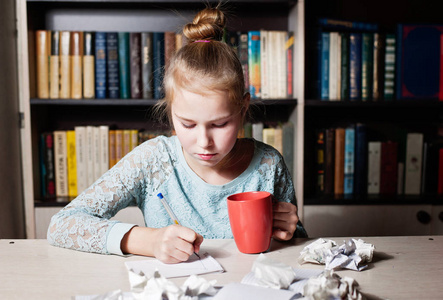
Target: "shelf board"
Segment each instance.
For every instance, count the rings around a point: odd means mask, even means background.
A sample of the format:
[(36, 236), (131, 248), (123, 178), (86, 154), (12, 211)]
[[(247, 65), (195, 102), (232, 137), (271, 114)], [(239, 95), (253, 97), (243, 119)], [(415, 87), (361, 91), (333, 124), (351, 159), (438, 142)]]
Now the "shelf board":
[(439, 101), (435, 99), (419, 99), (409, 100), (403, 99), (405, 100), (401, 100), (385, 101), (384, 100), (378, 101), (346, 101), (312, 100), (305, 100), (305, 107), (316, 107), (339, 108), (343, 107), (350, 108), (354, 107), (357, 108), (367, 107), (371, 107), (390, 108), (388, 107), (397, 108), (443, 108), (443, 101)]
[[(200, 0), (26, 0), (26, 2), (30, 3), (34, 2), (39, 3), (45, 2), (49, 3), (53, 2), (66, 3), (148, 3), (161, 4), (165, 3), (180, 4), (193, 3), (202, 4), (203, 2)], [(285, 4), (292, 5), (298, 2), (296, 0), (230, 0), (229, 3), (250, 4)], [(211, 3), (217, 4), (220, 3), (220, 0), (205, 0), (204, 3)]]
[[(33, 106), (43, 105), (50, 106), (78, 106), (76, 105), (85, 106), (152, 106), (156, 104), (159, 100), (151, 99), (40, 99), (32, 98), (29, 103)], [(258, 99), (252, 99), (251, 104), (262, 106), (275, 105), (283, 105), (294, 106), (298, 103), (296, 99), (268, 99), (264, 100)]]
[(414, 205), (439, 204), (443, 205), (443, 195), (362, 195), (356, 196), (352, 195), (348, 196), (340, 195), (321, 195), (323, 196), (313, 197), (308, 196), (304, 198), (304, 205)]

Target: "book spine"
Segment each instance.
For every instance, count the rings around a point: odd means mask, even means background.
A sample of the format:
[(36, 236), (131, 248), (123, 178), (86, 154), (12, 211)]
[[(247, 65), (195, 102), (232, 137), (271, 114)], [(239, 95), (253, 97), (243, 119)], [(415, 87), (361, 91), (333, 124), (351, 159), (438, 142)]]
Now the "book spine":
[(54, 156), (55, 172), (56, 194), (57, 197), (68, 197), (68, 184), (67, 161), (67, 138), (66, 131), (54, 131), (53, 136), (54, 134)]
[(76, 151), (76, 144), (75, 140), (76, 138), (74, 130), (68, 130), (66, 136), (67, 134), (67, 159), (68, 181), (68, 197), (75, 197), (78, 195), (77, 190), (77, 174)]
[(328, 32), (322, 32), (321, 35), (319, 59), (320, 70), (319, 75), (320, 73), (319, 85), (320, 83), (319, 91), (320, 89), (321, 100), (329, 100), (329, 61), (330, 54), (329, 56), (330, 48), (330, 36)]
[(106, 172), (109, 168), (109, 127), (105, 125), (101, 125), (103, 126), (99, 126), (100, 152), (100, 176)]
[(383, 35), (379, 33), (375, 33), (374, 36), (373, 62), (373, 86), (372, 97), (374, 101), (378, 101), (382, 98), (383, 90), (383, 86), (384, 64), (384, 49), (385, 51)]
[(123, 157), (123, 130), (119, 129), (115, 130), (115, 151), (116, 163), (118, 163)]
[(51, 31), (51, 50), (49, 62), (49, 98), (54, 99), (59, 98), (59, 93), (60, 63), (59, 59), (60, 53), (59, 49), (60, 45), (60, 31)]
[(339, 33), (337, 32), (330, 32), (329, 35), (330, 39), (329, 46), (330, 44), (329, 55), (329, 94), (328, 99), (334, 101), (338, 100), (337, 93), (338, 95), (338, 75), (337, 71), (340, 70), (338, 63)]
[(154, 94), (154, 99), (162, 99), (164, 96), (163, 85), (162, 85), (164, 74), (165, 57), (164, 55), (165, 51), (164, 32), (153, 32), (153, 72)]
[(343, 100), (349, 100), (349, 34), (347, 33), (340, 33), (341, 37), (341, 62), (340, 69), (341, 67), (340, 88), (340, 98)]
[(131, 151), (139, 145), (138, 136), (138, 130), (134, 129), (131, 129), (130, 132), (130, 149)]
[(153, 43), (152, 32), (142, 32), (141, 36), (142, 48), (142, 89), (143, 99), (153, 99), (153, 80), (152, 76), (153, 72)]
[(130, 98), (130, 90), (131, 86), (130, 79), (130, 59), (129, 32), (118, 32), (118, 51), (119, 73), (120, 95), (120, 99), (126, 99)]
[(54, 146), (53, 133), (43, 133), (44, 137), (44, 144), (45, 148), (44, 161), (46, 169), (45, 186), (45, 192), (46, 198), (51, 198), (56, 196), (55, 170), (54, 163)]
[(131, 80), (130, 78), (131, 90), (131, 98), (136, 99), (142, 99), (142, 73), (141, 66), (142, 68), (141, 57), (142, 54), (141, 49), (141, 32), (130, 32), (130, 73)]
[(384, 90), (383, 94), (385, 100), (394, 100), (395, 75), (395, 71), (396, 49), (396, 38), (394, 34), (387, 34), (385, 38), (385, 56), (384, 61), (385, 59), (384, 82)]
[(270, 74), (271, 70), (270, 63), (269, 61), (272, 56), (270, 49), (271, 45), (270, 39), (272, 32), (263, 30), (261, 30), (260, 33), (260, 75), (261, 97), (263, 99), (267, 99), (271, 98), (270, 91), (273, 90), (270, 81), (276, 78)]
[(294, 40), (295, 40), (293, 32), (288, 32), (287, 34), (285, 46), (286, 52), (286, 62), (287, 60), (286, 69), (286, 88), (287, 92), (286, 97), (290, 99), (294, 97), (294, 74), (293, 76), (294, 70)]
[(339, 195), (344, 193), (344, 168), (345, 146), (345, 128), (336, 128), (335, 135), (335, 157), (334, 166), (334, 194)]
[(354, 175), (355, 153), (355, 128), (345, 128), (345, 144), (344, 167), (344, 194), (347, 195), (353, 194), (354, 190)]
[(71, 96), (71, 72), (70, 49), (70, 39), (71, 31), (60, 31), (60, 45), (59, 49), (60, 53), (59, 61), (60, 59), (60, 84), (59, 97), (62, 99), (69, 99)]
[(106, 53), (106, 32), (96, 32), (95, 35), (95, 97), (98, 99), (106, 99), (107, 80), (106, 78), (107, 74)]
[(107, 32), (106, 39), (107, 37), (106, 44), (107, 72), (107, 83), (108, 97), (112, 99), (117, 99), (120, 97), (119, 71), (118, 48), (118, 32)]
[(406, 154), (405, 169), (405, 187), (404, 185), (406, 195), (419, 195), (421, 190), (422, 163), (423, 153), (423, 134), (419, 133), (408, 133), (407, 136)]
[(334, 193), (334, 184), (335, 162), (335, 128), (327, 128), (325, 132), (325, 175), (324, 182), (325, 180), (324, 194), (330, 195)]
[(262, 132), (263, 132), (263, 142), (275, 148), (275, 128), (264, 128)]
[(76, 99), (81, 99), (83, 95), (82, 77), (83, 69), (82, 71), (83, 43), (83, 32), (77, 31), (73, 31), (75, 32), (71, 32), (70, 52), (71, 58), (71, 98)]
[(398, 168), (397, 161), (397, 149), (398, 145), (396, 142), (392, 142), (388, 141), (381, 144), (380, 172), (380, 194), (391, 195), (396, 194), (398, 186), (397, 185), (398, 174), (397, 173)]
[(349, 72), (350, 82), (349, 90), (350, 88), (350, 100), (357, 100), (361, 99), (361, 93), (362, 83), (361, 79), (362, 74), (361, 70), (362, 62), (362, 37), (361, 33), (350, 33), (350, 68)]
[(373, 83), (373, 71), (374, 37), (372, 33), (362, 33), (362, 65), (361, 70), (362, 74), (361, 76), (362, 80), (361, 87), (361, 95), (362, 101), (367, 101), (372, 99)]
[(89, 186), (93, 184), (94, 180), (94, 175), (95, 171), (94, 168), (95, 164), (94, 162), (95, 144), (94, 139), (93, 126), (86, 126), (86, 148), (85, 157), (87, 168), (87, 174), (86, 172), (87, 181), (86, 185)]
[(260, 122), (258, 123), (256, 123), (252, 124), (252, 136), (255, 140), (263, 142), (263, 136), (264, 124)]
[(325, 131), (320, 129), (317, 133), (316, 146), (316, 153), (317, 151), (316, 160), (317, 175), (316, 186), (316, 193), (320, 195), (324, 194), (325, 190), (325, 135)]
[(381, 148), (381, 142), (376, 142), (369, 142), (368, 145), (368, 185), (367, 190), (368, 194), (380, 194), (380, 170)]
[(108, 146), (109, 152), (109, 168), (112, 168), (116, 163), (116, 130), (109, 130), (109, 148)]
[(122, 142), (123, 140), (122, 147), (122, 155), (123, 157), (130, 152), (131, 148), (131, 133), (129, 129), (124, 129), (123, 131), (123, 135)]
[(366, 193), (367, 189), (367, 151), (368, 147), (367, 142), (367, 137), (366, 126), (363, 124), (357, 123), (355, 129), (355, 159), (354, 182), (354, 193), (357, 195), (362, 195)]
[(37, 77), (37, 97), (45, 99), (49, 98), (49, 60), (50, 52), (49, 48), (50, 42), (50, 32), (46, 30), (36, 30), (36, 67)]
[(75, 137), (76, 155), (77, 177), (77, 190), (78, 194), (82, 193), (87, 187), (88, 181), (88, 167), (86, 158), (87, 152), (87, 148), (86, 143), (87, 145), (86, 127), (82, 126), (75, 126)]
[(248, 56), (248, 33), (245, 33), (239, 32), (239, 41), (238, 54), (240, 62), (242, 66), (244, 76), (245, 84), (245, 91), (249, 91), (249, 77)]
[(83, 52), (83, 98), (87, 99), (91, 99), (95, 98), (95, 50), (94, 48), (95, 44), (94, 40), (95, 38), (93, 32), (84, 32), (83, 37), (84, 39), (83, 43), (84, 47)]
[(248, 31), (248, 57), (249, 79), (249, 91), (251, 95), (251, 98), (261, 98), (261, 65), (260, 56), (261, 58), (260, 49), (260, 31)]
[(101, 157), (102, 153), (101, 146), (100, 132), (100, 128), (96, 126), (92, 126), (93, 136), (93, 163), (94, 167), (93, 178), (92, 182), (94, 182), (98, 179), (99, 179), (102, 174), (101, 169)]

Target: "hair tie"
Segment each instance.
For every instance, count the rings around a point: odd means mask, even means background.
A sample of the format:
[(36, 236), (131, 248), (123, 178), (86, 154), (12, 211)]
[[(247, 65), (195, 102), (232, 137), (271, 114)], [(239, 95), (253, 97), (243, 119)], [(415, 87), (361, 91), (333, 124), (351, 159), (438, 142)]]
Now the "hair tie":
[(211, 41), (209, 40), (197, 40), (195, 41), (194, 42), (194, 43), (201, 42), (207, 43)]

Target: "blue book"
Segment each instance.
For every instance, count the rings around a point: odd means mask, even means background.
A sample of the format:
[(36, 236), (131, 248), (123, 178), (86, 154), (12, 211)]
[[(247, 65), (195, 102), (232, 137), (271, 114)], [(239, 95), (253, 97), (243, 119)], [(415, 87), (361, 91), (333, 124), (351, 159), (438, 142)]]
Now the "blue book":
[(126, 99), (130, 98), (131, 87), (130, 78), (130, 52), (129, 39), (130, 37), (129, 32), (118, 32), (118, 50), (119, 72), (120, 96), (121, 99)]
[(106, 62), (106, 32), (96, 32), (95, 35), (95, 97), (98, 99), (102, 99), (106, 98), (106, 73), (107, 69)]
[(260, 51), (261, 44), (260, 35), (260, 31), (248, 31), (248, 57), (249, 79), (249, 91), (251, 95), (251, 98), (261, 98), (261, 49)]
[(330, 41), (330, 37), (329, 32), (322, 32), (321, 34), (319, 60), (319, 73), (320, 77), (319, 84), (320, 96), (321, 100), (329, 100), (329, 57)]
[(108, 97), (112, 99), (117, 99), (120, 97), (119, 86), (119, 74), (118, 51), (118, 32), (108, 32), (107, 35), (106, 51), (107, 65), (107, 83)]
[(361, 33), (350, 33), (350, 56), (349, 77), (349, 81), (350, 85), (349, 86), (350, 96), (349, 98), (351, 101), (361, 99), (362, 77), (362, 37)]
[(366, 193), (367, 189), (367, 151), (368, 147), (367, 142), (367, 130), (366, 125), (359, 123), (355, 124), (355, 153), (354, 176), (354, 193), (357, 195), (362, 195)]
[(424, 25), (412, 24), (399, 24), (397, 30), (397, 42), (396, 79), (396, 91), (397, 99), (406, 98), (422, 98), (437, 99), (439, 92), (440, 66), (440, 37), (443, 32), (443, 24), (439, 25), (435, 24)]
[(344, 167), (344, 194), (347, 195), (353, 194), (354, 182), (354, 165), (355, 143), (355, 131), (354, 127), (349, 127), (345, 129), (345, 144)]
[(154, 96), (155, 99), (162, 99), (164, 96), (163, 85), (164, 69), (165, 63), (165, 59), (164, 55), (165, 51), (164, 32), (153, 32), (153, 64)]

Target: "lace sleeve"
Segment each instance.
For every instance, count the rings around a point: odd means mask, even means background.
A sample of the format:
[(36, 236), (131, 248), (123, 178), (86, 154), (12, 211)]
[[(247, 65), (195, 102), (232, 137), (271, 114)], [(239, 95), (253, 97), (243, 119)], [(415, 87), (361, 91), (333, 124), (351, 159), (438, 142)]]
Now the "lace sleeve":
[[(107, 236), (110, 230), (118, 221), (109, 220), (120, 210), (130, 205), (139, 204), (145, 198), (148, 182), (152, 188), (153, 183), (159, 185), (164, 180), (165, 172), (170, 169), (170, 165), (158, 163), (155, 153), (163, 153), (163, 156), (167, 156), (167, 151), (159, 152), (166, 149), (154, 149), (158, 145), (152, 143), (145, 145), (141, 145), (126, 156), (92, 185), (58, 213), (52, 217), (48, 230), (48, 242), (53, 245), (82, 251), (108, 254), (106, 247)], [(159, 173), (157, 169), (162, 169), (164, 173)], [(146, 166), (154, 166), (149, 168)]]

